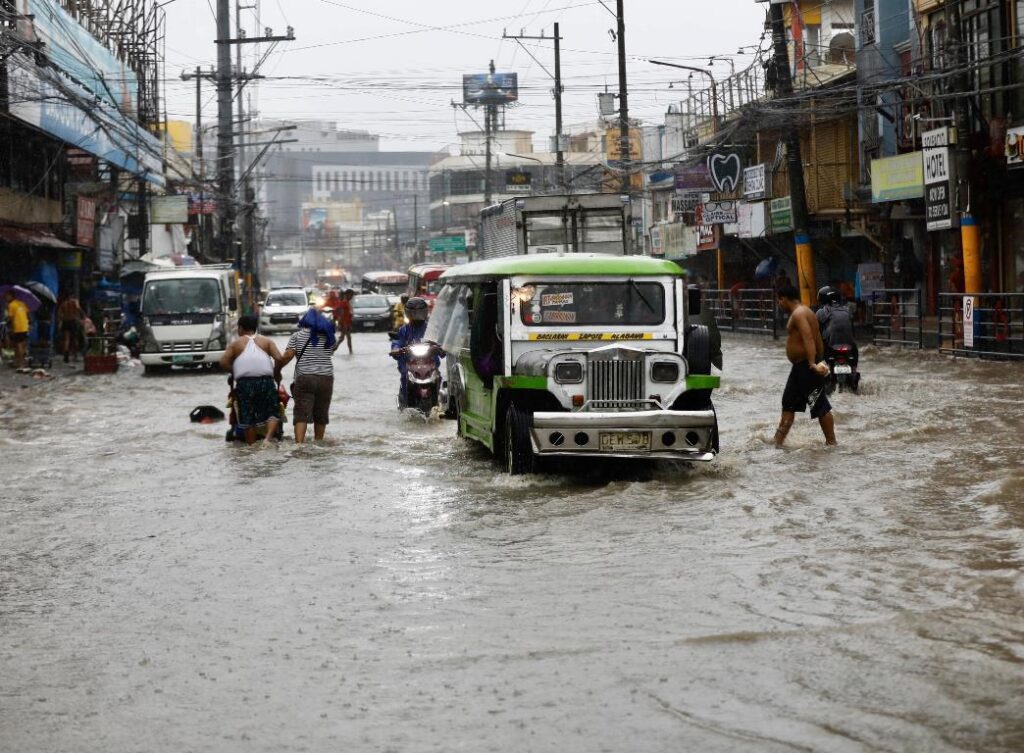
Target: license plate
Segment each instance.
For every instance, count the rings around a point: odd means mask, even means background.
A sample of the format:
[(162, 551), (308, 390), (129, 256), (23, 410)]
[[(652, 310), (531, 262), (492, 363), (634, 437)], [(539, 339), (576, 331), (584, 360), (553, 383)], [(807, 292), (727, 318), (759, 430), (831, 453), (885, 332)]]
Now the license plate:
[(834, 369), (834, 373), (839, 374), (852, 374), (852, 367), (848, 365), (836, 365)]
[(600, 432), (599, 437), (600, 451), (649, 451), (651, 447), (651, 432)]
[(193, 363), (193, 359), (191, 355), (173, 355), (172, 358), (172, 364), (188, 364)]
[(361, 323), (364, 328), (372, 328), (374, 327), (376, 323), (371, 321), (365, 321)]

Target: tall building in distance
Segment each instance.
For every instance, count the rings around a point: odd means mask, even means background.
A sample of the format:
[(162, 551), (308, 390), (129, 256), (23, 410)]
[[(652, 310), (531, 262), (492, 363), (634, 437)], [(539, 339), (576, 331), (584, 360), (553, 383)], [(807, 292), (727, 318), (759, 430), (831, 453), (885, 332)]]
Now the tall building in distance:
[(415, 255), (415, 246), (425, 238), (429, 223), (429, 198), (428, 169), (435, 156), (432, 152), (381, 152), (377, 134), (339, 129), (336, 123), (318, 121), (264, 122), (256, 130), (295, 126), (286, 136), (296, 141), (275, 147), (266, 159), (261, 172), (262, 195), (260, 203), (265, 207), (270, 254), (302, 251), (310, 269), (343, 266), (357, 272), (384, 267), (397, 267)]

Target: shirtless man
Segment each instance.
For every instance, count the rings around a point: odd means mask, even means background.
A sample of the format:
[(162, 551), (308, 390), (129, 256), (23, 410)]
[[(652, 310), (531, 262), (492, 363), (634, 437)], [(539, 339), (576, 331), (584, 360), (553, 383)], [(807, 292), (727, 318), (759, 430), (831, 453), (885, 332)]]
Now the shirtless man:
[(264, 444), (268, 444), (275, 434), (279, 423), (279, 397), (276, 377), (283, 357), (275, 343), (265, 336), (256, 334), (258, 323), (257, 317), (248, 315), (238, 318), (238, 338), (229, 344), (220, 360), (221, 367), (225, 370), (231, 370), (234, 381), (234, 391), (237, 398), (237, 425), (243, 432), (246, 443), (250, 445), (256, 443), (258, 429), (265, 428)]
[(820, 390), (819, 396), (811, 407), (811, 418), (817, 418), (828, 445), (835, 445), (834, 419), (824, 386), (824, 378), (828, 372), (827, 365), (819, 362), (825, 352), (817, 318), (812, 310), (800, 302), (798, 290), (790, 284), (781, 286), (777, 291), (779, 307), (788, 315), (786, 353), (792, 367), (782, 398), (782, 416), (774, 440), (777, 447), (782, 447), (795, 418), (795, 414), (806, 410), (809, 398), (814, 391)]

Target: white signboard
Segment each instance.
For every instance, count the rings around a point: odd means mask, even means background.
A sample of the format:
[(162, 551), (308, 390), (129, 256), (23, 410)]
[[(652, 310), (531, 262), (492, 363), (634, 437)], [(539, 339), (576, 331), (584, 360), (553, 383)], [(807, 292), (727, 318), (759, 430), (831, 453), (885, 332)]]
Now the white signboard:
[(941, 128), (922, 133), (922, 151), (926, 212), (926, 226), (929, 231), (949, 229), (955, 225), (954, 197), (955, 193), (955, 170), (953, 162), (953, 152), (949, 145), (955, 143), (955, 130), (948, 128)]
[(737, 202), (733, 200), (723, 200), (725, 201), (705, 202), (697, 207), (696, 223), (706, 225), (717, 225), (737, 222)]
[(740, 203), (738, 210), (738, 226), (737, 235), (741, 238), (757, 238), (764, 237), (767, 233), (767, 202), (755, 202), (753, 203)]
[(965, 296), (963, 299), (963, 342), (965, 348), (974, 348), (974, 300), (973, 296)]
[(744, 178), (743, 197), (748, 200), (757, 199), (764, 199), (767, 195), (767, 176), (765, 163), (744, 168)]

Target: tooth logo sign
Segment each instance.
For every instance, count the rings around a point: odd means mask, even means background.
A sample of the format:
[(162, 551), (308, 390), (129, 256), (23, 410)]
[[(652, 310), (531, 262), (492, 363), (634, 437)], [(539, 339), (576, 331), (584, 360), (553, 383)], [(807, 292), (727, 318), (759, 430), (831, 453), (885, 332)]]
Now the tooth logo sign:
[(742, 171), (740, 159), (737, 153), (722, 154), (714, 153), (708, 159), (708, 169), (716, 191), (723, 193), (732, 193), (737, 189)]

